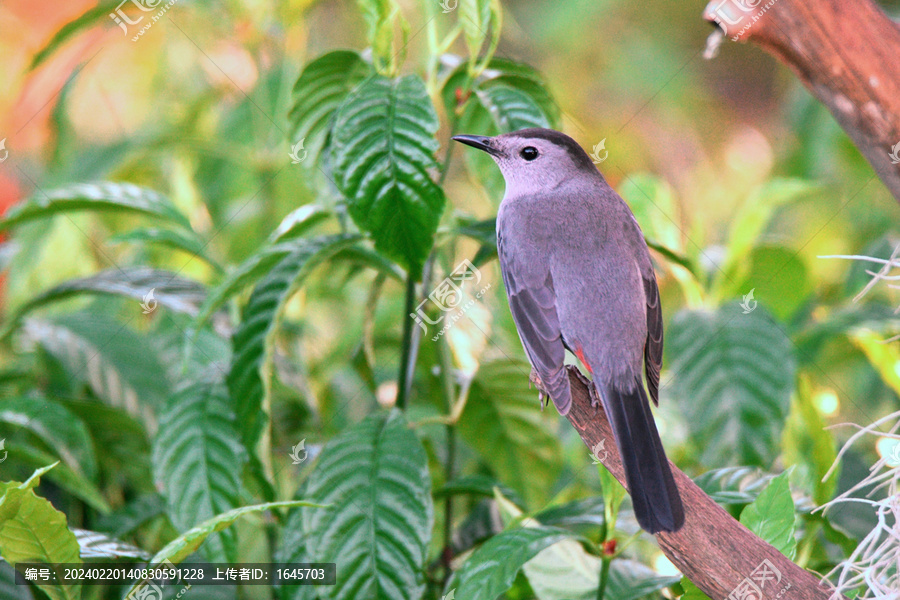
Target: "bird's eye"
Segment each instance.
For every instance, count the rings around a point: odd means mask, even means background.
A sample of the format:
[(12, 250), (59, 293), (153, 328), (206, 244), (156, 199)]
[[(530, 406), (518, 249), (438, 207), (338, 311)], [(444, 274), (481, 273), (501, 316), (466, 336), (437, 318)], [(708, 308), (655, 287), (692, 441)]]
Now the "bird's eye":
[(539, 153), (536, 148), (531, 146), (527, 146), (520, 151), (520, 156), (527, 161), (531, 161), (537, 158)]

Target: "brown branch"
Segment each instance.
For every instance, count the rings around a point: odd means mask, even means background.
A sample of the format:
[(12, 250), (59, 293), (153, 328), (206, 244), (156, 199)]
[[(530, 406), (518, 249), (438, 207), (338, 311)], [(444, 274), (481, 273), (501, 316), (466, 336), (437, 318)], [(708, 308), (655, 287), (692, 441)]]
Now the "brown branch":
[(715, 0), (706, 7), (704, 18), (719, 25), (728, 38), (757, 44), (789, 66), (813, 94), (827, 107), (864, 155), (895, 198), (900, 202), (900, 165), (892, 162), (892, 147), (900, 143), (900, 28), (870, 0), (745, 0)]
[[(780, 591), (790, 586), (779, 598), (783, 600), (827, 600), (831, 595), (831, 591), (816, 574), (807, 571), (795, 564), (773, 547), (752, 533), (717, 504), (672, 463), (672, 470), (685, 507), (685, 525), (677, 533), (658, 533), (657, 539), (663, 552), (689, 579), (714, 600), (726, 598), (767, 559), (782, 574), (777, 584), (770, 580), (762, 589), (762, 600), (775, 600)], [(592, 408), (586, 382), (576, 370), (569, 370), (573, 399), (572, 407), (567, 417), (588, 447), (593, 448), (606, 439), (605, 449), (608, 453), (602, 463), (625, 486), (624, 472), (608, 420), (602, 408)]]

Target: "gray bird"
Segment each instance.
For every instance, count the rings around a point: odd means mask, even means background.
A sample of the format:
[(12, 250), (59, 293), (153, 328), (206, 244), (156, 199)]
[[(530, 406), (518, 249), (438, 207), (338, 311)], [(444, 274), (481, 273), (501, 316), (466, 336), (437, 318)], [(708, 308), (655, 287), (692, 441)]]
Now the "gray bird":
[(658, 286), (645, 239), (630, 209), (602, 177), (585, 151), (571, 138), (554, 130), (531, 128), (493, 137), (458, 135), (452, 139), (489, 153), (500, 168), (507, 187), (497, 216), (497, 241), (501, 270), (513, 319), (533, 369), (562, 416), (571, 409), (571, 392), (563, 355), (566, 349), (575, 354), (591, 374), (595, 391), (609, 418), (620, 453), (637, 520), (648, 532), (676, 531), (683, 525), (685, 512), (652, 416), (641, 374), (645, 370), (650, 396), (656, 405), (663, 348), (663, 325)]

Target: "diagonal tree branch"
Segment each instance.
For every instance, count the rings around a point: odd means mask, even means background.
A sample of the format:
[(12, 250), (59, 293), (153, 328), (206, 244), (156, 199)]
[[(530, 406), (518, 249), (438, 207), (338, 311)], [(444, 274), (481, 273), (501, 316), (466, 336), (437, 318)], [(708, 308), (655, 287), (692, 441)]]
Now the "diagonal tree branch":
[(900, 201), (900, 69), (900, 28), (871, 0), (714, 0), (704, 10), (704, 18), (720, 27), (728, 39), (755, 43), (790, 67), (816, 98), (826, 106), (863, 154), (895, 198)]
[[(675, 533), (662, 533), (657, 535), (658, 542), (665, 555), (693, 582), (713, 600), (725, 599), (767, 559), (781, 574), (780, 581), (774, 584), (771, 579), (762, 589), (762, 598), (756, 600), (825, 600), (831, 597), (831, 589), (816, 575), (796, 565), (777, 550), (744, 527), (706, 494), (686, 475), (672, 463), (672, 470), (684, 504), (686, 516), (684, 528)], [(592, 448), (606, 439), (605, 449), (609, 452), (602, 464), (626, 487), (621, 459), (614, 443), (610, 424), (602, 407), (592, 408), (586, 381), (576, 369), (570, 369), (569, 374), (573, 400), (572, 407), (567, 417), (588, 447)], [(779, 592), (788, 586), (788, 590), (779, 596)], [(751, 596), (737, 595), (741, 599)]]

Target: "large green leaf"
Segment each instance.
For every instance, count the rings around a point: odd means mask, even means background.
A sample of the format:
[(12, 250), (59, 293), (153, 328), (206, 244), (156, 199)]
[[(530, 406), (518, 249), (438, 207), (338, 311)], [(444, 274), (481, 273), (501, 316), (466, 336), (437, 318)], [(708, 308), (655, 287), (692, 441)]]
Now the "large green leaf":
[[(460, 434), (478, 453), (483, 461), (490, 466), (498, 478), (521, 494), (529, 506), (541, 506), (548, 497), (552, 485), (562, 469), (562, 457), (558, 439), (549, 431), (550, 424), (557, 421), (547, 421), (540, 409), (536, 391), (530, 388), (529, 378), (530, 366), (521, 361), (507, 360), (496, 360), (483, 363), (473, 382), (467, 403), (458, 425)], [(528, 464), (528, 469), (522, 469), (522, 464)]]
[[(7, 562), (14, 564), (22, 562), (61, 563), (77, 564), (81, 562), (76, 536), (67, 527), (66, 516), (55, 509), (49, 501), (34, 494), (33, 489), (39, 482), (40, 476), (49, 469), (37, 470), (25, 483), (9, 482), (0, 484), (0, 553)], [(81, 600), (80, 584), (61, 585), (48, 583), (37, 586), (53, 600)]]
[(752, 503), (745, 507), (740, 516), (740, 522), (752, 532), (773, 546), (787, 557), (793, 559), (796, 552), (797, 542), (794, 536), (795, 525), (794, 510), (794, 505), (789, 486), (788, 473), (785, 472), (771, 480), (769, 484)]
[(71, 380), (88, 384), (94, 394), (111, 405), (125, 410), (130, 414), (143, 420), (151, 430), (155, 427), (154, 410), (161, 406), (171, 389), (164, 369), (152, 349), (148, 340), (121, 323), (102, 313), (94, 311), (74, 313), (49, 320), (27, 319), (22, 329), (27, 338), (38, 343), (65, 366)]
[(538, 105), (552, 127), (556, 128), (559, 123), (561, 110), (549, 92), (546, 82), (541, 74), (531, 66), (524, 63), (519, 63), (506, 58), (494, 57), (490, 62), (487, 69), (483, 73), (479, 85), (482, 89), (495, 85), (502, 85), (514, 88), (528, 95), (533, 102)]
[(79, 294), (102, 294), (122, 296), (136, 300), (135, 309), (148, 314), (154, 310), (158, 304), (175, 311), (195, 315), (206, 294), (205, 286), (197, 282), (180, 277), (175, 272), (145, 267), (125, 267), (106, 270), (89, 277), (69, 280), (50, 289), (36, 296), (18, 309), (4, 329), (4, 333), (26, 314), (44, 305), (66, 299)]
[(455, 593), (458, 598), (468, 600), (495, 600), (511, 587), (519, 570), (530, 560), (543, 550), (560, 541), (572, 537), (571, 533), (561, 529), (548, 527), (519, 527), (504, 531), (492, 537), (470, 556), (448, 585)]
[(352, 245), (358, 238), (352, 235), (336, 235), (292, 242), (292, 249), (257, 285), (242, 312), (241, 322), (232, 337), (233, 347), (232, 363), (226, 379), (230, 395), (235, 406), (243, 441), (249, 452), (253, 452), (263, 427), (262, 413), (269, 390), (272, 371), (272, 348), (285, 304), (299, 287), (312, 269), (339, 251)]
[(549, 120), (538, 105), (525, 93), (515, 88), (504, 85), (494, 85), (484, 89), (476, 90), (478, 99), (491, 116), (495, 124), (501, 133), (505, 133), (527, 128), (538, 127), (546, 128), (550, 126)]
[(433, 506), (426, 454), (420, 442), (399, 411), (377, 412), (336, 437), (326, 445), (305, 489), (305, 497), (314, 503), (331, 505), (324, 509), (303, 509), (302, 527), (309, 537), (307, 551), (311, 562), (337, 562), (337, 582), (335, 586), (318, 590), (324, 597), (335, 600), (365, 598), (373, 600), (419, 599), (424, 591), (424, 568), (433, 525)]
[(146, 227), (137, 229), (110, 237), (108, 243), (129, 243), (161, 246), (181, 251), (197, 257), (219, 270), (222, 268), (211, 258), (206, 254), (204, 241), (192, 232), (184, 232), (178, 230)]
[(692, 439), (703, 441), (699, 449), (701, 462), (709, 466), (740, 464), (768, 467), (778, 454), (780, 436), (789, 407), (794, 378), (794, 361), (791, 342), (761, 306), (745, 315), (738, 304), (729, 304), (716, 311), (682, 311), (675, 316), (667, 334), (667, 343), (674, 382), (672, 390), (676, 402), (684, 411)]
[(176, 209), (169, 199), (158, 192), (129, 183), (102, 182), (89, 184), (83, 183), (46, 191), (38, 190), (30, 197), (11, 208), (0, 222), (0, 231), (4, 231), (16, 225), (60, 213), (88, 210), (133, 212), (169, 221), (190, 229), (190, 225), (186, 217)]
[(288, 116), (291, 127), (291, 144), (303, 140), (305, 150), (309, 152), (313, 161), (318, 161), (327, 143), (334, 114), (345, 99), (364, 79), (372, 74), (372, 67), (355, 52), (343, 50), (338, 50), (323, 55), (306, 65), (293, 88), (293, 105)]
[(351, 217), (361, 229), (371, 234), (380, 250), (405, 265), (416, 278), (420, 278), (422, 266), (433, 245), (434, 237), (445, 203), (443, 191), (431, 178), (438, 168), (434, 155), (438, 147), (435, 135), (439, 126), (438, 118), (423, 82), (417, 76), (407, 76), (399, 79), (371, 78), (340, 108), (335, 121), (332, 149), (335, 161), (336, 185), (347, 198)]
[(79, 418), (64, 406), (50, 399), (42, 397), (13, 397), (0, 400), (0, 422), (27, 429), (34, 434), (69, 467), (79, 474), (89, 479), (94, 479), (97, 474), (97, 464), (93, 442), (85, 425)]
[[(160, 418), (160, 426), (153, 443), (153, 460), (154, 478), (167, 502), (168, 514), (174, 526), (180, 531), (186, 531), (197, 524), (238, 506), (242, 469), (246, 459), (235, 424), (235, 419), (225, 387), (220, 382), (201, 380), (187, 385), (172, 396)], [(236, 560), (234, 532), (225, 532), (211, 538), (205, 549), (207, 558), (217, 561)]]

